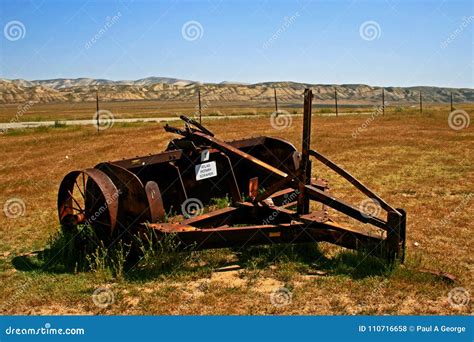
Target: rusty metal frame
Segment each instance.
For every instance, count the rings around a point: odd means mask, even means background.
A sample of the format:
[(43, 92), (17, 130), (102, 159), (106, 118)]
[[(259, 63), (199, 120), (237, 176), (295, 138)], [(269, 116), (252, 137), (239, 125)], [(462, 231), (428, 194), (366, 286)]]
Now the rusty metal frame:
[[(99, 188), (106, 192), (113, 186), (121, 193), (118, 202), (113, 204), (114, 226), (110, 227), (110, 235), (126, 232), (133, 235), (139, 232), (144, 222), (159, 236), (174, 234), (182, 242), (182, 246), (191, 246), (195, 249), (230, 247), (277, 243), (295, 243), (325, 241), (353, 249), (363, 249), (392, 261), (405, 259), (406, 215), (404, 210), (394, 208), (345, 170), (311, 147), (312, 91), (307, 88), (304, 93), (304, 105), (302, 151), (298, 152), (291, 144), (282, 140), (266, 137), (249, 138), (230, 142), (223, 141), (195, 120), (181, 116), (185, 124), (184, 130), (165, 125), (165, 130), (183, 137), (171, 141), (167, 151), (160, 154), (100, 164), (94, 169), (87, 169), (88, 173), (100, 172)], [(331, 195), (328, 190), (327, 182), (321, 179), (312, 179), (312, 158), (316, 159), (341, 176), (385, 210), (387, 216), (385, 220), (365, 213), (358, 208)], [(177, 208), (186, 200), (198, 195), (208, 205), (213, 195), (230, 194), (232, 201), (230, 207), (205, 213), (173, 223), (165, 222), (165, 213)], [(195, 180), (192, 170), (200, 161), (199, 157), (206, 149), (222, 175), (219, 180), (208, 179)], [(71, 186), (74, 175), (69, 174), (62, 183), (58, 199), (61, 223), (66, 225), (64, 206), (72, 200), (65, 189)], [(355, 228), (339, 225), (329, 216), (329, 207), (363, 224), (362, 227)], [(312, 202), (320, 202), (323, 206), (322, 210), (310, 211)], [(216, 194), (208, 193), (210, 188), (215, 189)], [(73, 223), (81, 223), (79, 217)], [(244, 201), (242, 194), (249, 199)]]

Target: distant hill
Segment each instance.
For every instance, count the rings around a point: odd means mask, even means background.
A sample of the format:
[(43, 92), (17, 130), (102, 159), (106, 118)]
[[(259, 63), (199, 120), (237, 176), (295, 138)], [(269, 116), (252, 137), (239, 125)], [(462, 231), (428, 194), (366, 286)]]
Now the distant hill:
[[(296, 103), (301, 102), (303, 90), (307, 87), (311, 87), (315, 96), (315, 101), (322, 103), (332, 103), (334, 98), (334, 90), (336, 86), (340, 103), (364, 104), (379, 103), (381, 96), (381, 88), (362, 84), (325, 85), (317, 84), (306, 84), (294, 82), (266, 82), (254, 84), (248, 84), (232, 82), (212, 83), (206, 83), (202, 84), (194, 81), (163, 77), (150, 77), (131, 81), (126, 80), (120, 81), (87, 78), (38, 80), (31, 81), (19, 79), (12, 80), (0, 79), (0, 103), (4, 104), (31, 101), (44, 103), (55, 102), (72, 102), (95, 101), (95, 90), (99, 89), (102, 101), (153, 100), (181, 101), (194, 100), (197, 95), (197, 90), (200, 89), (203, 101), (255, 101), (259, 102), (272, 101), (276, 87), (279, 102)], [(445, 103), (450, 101), (450, 95), (452, 91), (456, 102), (474, 102), (474, 90), (469, 88), (452, 88), (424, 87), (385, 87), (385, 98), (387, 102), (398, 103), (417, 102), (421, 90), (424, 102), (439, 103)]]

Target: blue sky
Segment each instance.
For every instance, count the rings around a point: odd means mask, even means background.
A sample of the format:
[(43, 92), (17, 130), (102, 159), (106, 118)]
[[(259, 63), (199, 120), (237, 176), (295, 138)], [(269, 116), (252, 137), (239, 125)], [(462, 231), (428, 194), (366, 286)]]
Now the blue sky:
[(259, 1), (130, 1), (87, 1), (45, 0), (17, 1), (0, 0), (0, 23), (3, 33), (0, 37), (0, 78), (42, 79), (87, 77), (117, 80), (161, 76), (209, 82), (236, 81), (252, 83), (266, 81), (289, 81), (338, 84), (357, 83), (386, 86), (404, 86), (425, 85), (459, 87), (473, 87), (473, 34), (474, 14), (472, 1)]

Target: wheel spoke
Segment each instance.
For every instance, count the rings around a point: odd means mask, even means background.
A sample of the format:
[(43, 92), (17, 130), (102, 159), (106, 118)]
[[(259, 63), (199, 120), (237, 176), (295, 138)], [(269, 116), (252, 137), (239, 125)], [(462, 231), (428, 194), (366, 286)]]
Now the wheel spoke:
[(61, 210), (60, 214), (59, 215), (61, 219), (63, 215), (63, 213), (64, 213), (66, 208), (68, 208), (68, 206), (66, 205), (64, 205)]
[(81, 206), (78, 201), (74, 198), (70, 190), (68, 190), (68, 194), (69, 192), (70, 197), (76, 204), (80, 209)]
[(80, 208), (77, 208), (73, 206), (68, 206), (66, 205), (65, 207), (73, 209), (82, 213), (86, 213), (84, 212), (86, 211)]
[[(88, 223), (100, 227), (104, 227), (105, 230), (109, 230), (111, 225), (110, 213), (105, 211), (108, 211), (107, 203), (103, 190), (87, 172), (80, 171), (64, 188), (60, 204), (60, 217), (61, 223), (72, 224)], [(107, 210), (102, 210), (103, 205)]]
[(75, 186), (76, 184), (77, 188), (81, 194), (84, 200), (85, 200), (85, 196), (83, 191), (81, 189), (78, 183), (77, 182), (77, 178), (75, 181)]

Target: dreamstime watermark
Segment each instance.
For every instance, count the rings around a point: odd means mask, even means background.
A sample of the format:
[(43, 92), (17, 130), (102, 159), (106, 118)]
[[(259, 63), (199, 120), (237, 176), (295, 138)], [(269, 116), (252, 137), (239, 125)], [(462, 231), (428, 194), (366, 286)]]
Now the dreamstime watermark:
[[(8, 122), (10, 123), (14, 123), (18, 122), (23, 115), (31, 109), (31, 107), (36, 103), (33, 101), (27, 101), (27, 102), (18, 106), (18, 109), (16, 113), (13, 118)], [(7, 132), (8, 128), (4, 128), (6, 129), (0, 129), (0, 134), (3, 134)]]
[(211, 102), (208, 100), (205, 101), (205, 102), (201, 104), (201, 109), (199, 105), (200, 104), (196, 104), (194, 113), (193, 114), (193, 118), (196, 120), (198, 120), (201, 113), (202, 116), (203, 111), (207, 109), (211, 106)]
[(363, 301), (357, 305), (361, 308), (367, 307), (370, 304), (376, 302), (382, 297), (384, 297), (384, 293), (387, 282), (383, 281), (374, 286), (368, 294), (364, 296)]
[(33, 278), (34, 279), (29, 279), (22, 282), (21, 284), (17, 285), (15, 291), (7, 300), (3, 301), (3, 302), (0, 308), (4, 310), (13, 305), (17, 302), (22, 295), (28, 291), (34, 285), (36, 285), (37, 281), (37, 280)]
[(105, 200), (106, 202), (101, 206), (86, 220), (86, 224), (90, 224), (98, 219), (108, 208), (110, 204), (118, 199), (119, 195), (123, 194), (122, 193), (121, 189), (119, 189), (111, 196), (105, 196)]
[(270, 303), (274, 306), (279, 308), (291, 304), (292, 300), (292, 293), (289, 289), (285, 287), (281, 287), (271, 292), (270, 297)]
[(50, 323), (45, 323), (44, 326), (37, 328), (22, 328), (9, 326), (9, 327), (5, 329), (5, 334), (8, 335), (85, 335), (85, 328), (53, 328)]
[(204, 209), (203, 202), (196, 198), (188, 198), (182, 203), (181, 207), (181, 211), (184, 217), (189, 218), (197, 216), (202, 214)]
[(464, 307), (468, 305), (470, 300), (470, 295), (469, 291), (462, 287), (457, 287), (448, 292), (448, 301), (450, 305), (454, 308), (460, 308)]
[(448, 38), (443, 41), (439, 46), (443, 49), (447, 48), (449, 44), (453, 42), (474, 20), (474, 16), (472, 15), (468, 17), (463, 17), (460, 25), (450, 34)]
[(117, 12), (113, 17), (108, 16), (105, 23), (94, 35), (89, 41), (85, 43), (84, 48), (87, 50), (91, 48), (96, 42), (100, 40), (103, 36), (111, 27), (117, 23), (122, 16), (121, 12)]
[(354, 130), (353, 131), (351, 135), (354, 139), (358, 137), (361, 133), (365, 131), (368, 127), (377, 117), (383, 113), (384, 109), (389, 103), (390, 102), (386, 102), (385, 105), (375, 106), (373, 111), (369, 118), (366, 119), (363, 124)]
[(369, 199), (362, 200), (359, 204), (359, 209), (362, 215), (366, 218), (373, 217), (377, 217), (381, 212), (381, 208), (380, 204), (378, 200), (371, 198), (367, 198)]
[(209, 282), (207, 281), (203, 281), (198, 285), (188, 297), (188, 298), (184, 300), (181, 304), (178, 309), (178, 312), (181, 312), (185, 310), (188, 310), (193, 302), (198, 298), (204, 294), (209, 288)]
[(282, 25), (263, 43), (262, 47), (264, 50), (269, 48), (276, 42), (283, 33), (287, 31), (289, 27), (293, 24), (300, 15), (299, 12), (295, 12), (292, 16), (288, 17), (284, 17), (284, 19)]
[(466, 111), (458, 109), (451, 112), (448, 117), (448, 124), (450, 128), (457, 131), (457, 130), (461, 130), (469, 127), (470, 123), (470, 117), (468, 113)]
[(104, 130), (113, 127), (115, 120), (113, 113), (107, 110), (100, 110), (93, 114), (94, 115), (92, 119), (93, 120), (92, 122), (95, 127), (99, 130)]
[(14, 219), (25, 215), (26, 211), (26, 206), (24, 201), (20, 198), (15, 197), (9, 199), (4, 203), (3, 210), (5, 216), (11, 219)]
[(181, 31), (182, 36), (185, 40), (190, 41), (194, 41), (198, 40), (202, 38), (204, 33), (204, 29), (201, 23), (197, 21), (193, 20), (191, 20), (183, 24)]
[(16, 20), (15, 20), (8, 22), (4, 27), (4, 35), (7, 40), (12, 41), (17, 41), (24, 38), (26, 35), (26, 28), (24, 24), (20, 21)]
[(381, 29), (380, 25), (375, 21), (366, 21), (360, 25), (359, 29), (359, 33), (361, 38), (367, 41), (372, 41), (377, 39), (380, 38), (382, 30)]
[(452, 220), (457, 215), (464, 210), (464, 209), (468, 204), (471, 199), (474, 195), (474, 193), (469, 193), (469, 194), (465, 196), (459, 205), (440, 221), (439, 220), (439, 224), (435, 227), (435, 229), (439, 228), (443, 228), (447, 226)]
[(271, 125), (274, 129), (281, 130), (291, 127), (292, 123), (292, 117), (289, 112), (288, 112), (284, 110), (279, 110), (273, 112), (270, 117), (270, 121)]
[[(300, 192), (297, 190), (288, 195), (289, 194), (285, 194), (284, 196), (284, 199), (281, 205), (282, 206), (283, 206), (292, 202), (296, 200)], [(262, 223), (263, 225), (267, 225), (272, 224), (272, 223), (276, 218), (279, 214), (281, 212), (275, 211), (265, 219)]]
[(98, 287), (93, 293), (92, 296), (92, 300), (95, 305), (100, 308), (106, 308), (113, 304), (114, 304), (115, 300), (114, 292), (110, 289), (102, 287)]

